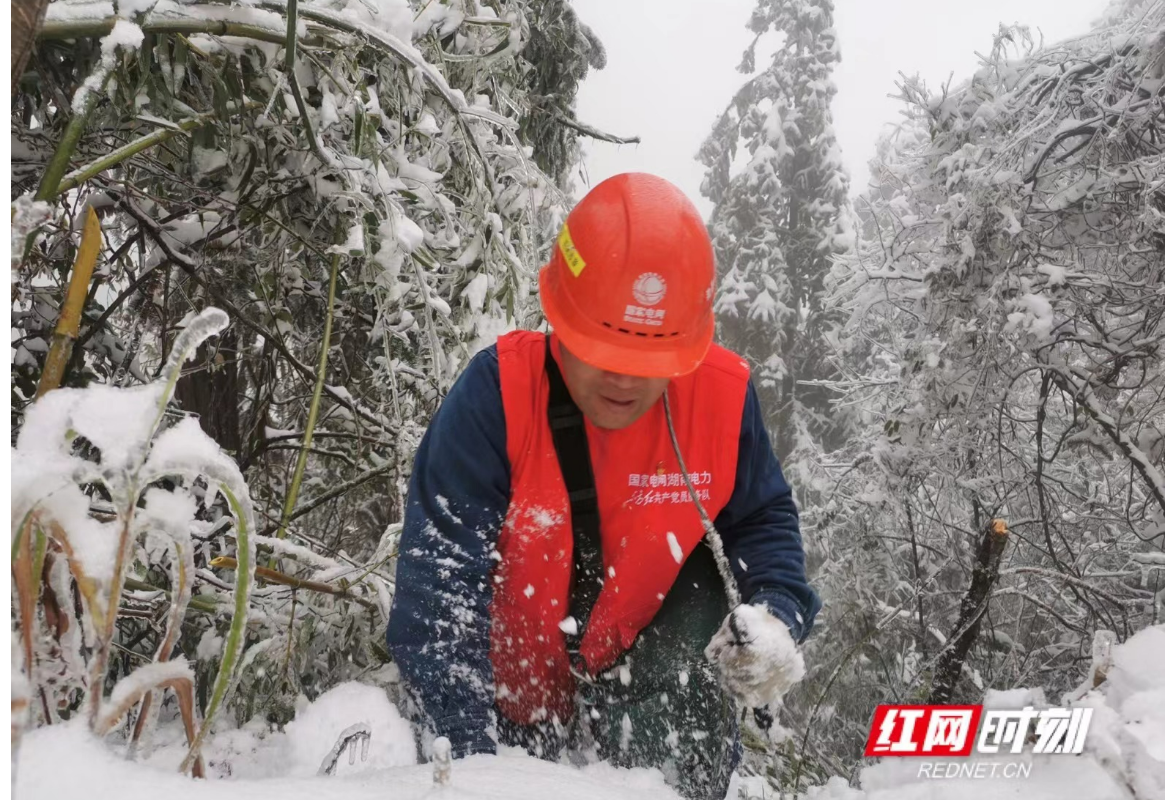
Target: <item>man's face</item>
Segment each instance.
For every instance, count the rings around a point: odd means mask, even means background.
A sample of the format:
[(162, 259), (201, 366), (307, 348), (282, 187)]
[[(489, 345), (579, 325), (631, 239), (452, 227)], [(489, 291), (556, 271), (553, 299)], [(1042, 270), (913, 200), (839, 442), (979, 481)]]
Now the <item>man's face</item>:
[(637, 420), (657, 402), (669, 383), (669, 378), (645, 378), (604, 371), (579, 360), (561, 342), (562, 370), (565, 381), (573, 400), (587, 419), (598, 428), (614, 430), (625, 428)]

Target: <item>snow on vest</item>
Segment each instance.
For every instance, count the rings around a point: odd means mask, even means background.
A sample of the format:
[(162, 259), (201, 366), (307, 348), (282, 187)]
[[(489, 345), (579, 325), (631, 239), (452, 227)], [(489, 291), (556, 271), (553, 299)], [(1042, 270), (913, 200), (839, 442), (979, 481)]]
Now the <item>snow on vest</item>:
[[(498, 707), (507, 717), (522, 725), (553, 718), (566, 722), (572, 714), (574, 688), (565, 636), (558, 626), (568, 613), (573, 548), (569, 502), (547, 420), (548, 384), (545, 374), (545, 339), (542, 333), (518, 331), (499, 337), (497, 345), (511, 475), (511, 500), (496, 550), (500, 559), (493, 577), (490, 654)], [(659, 401), (632, 426), (608, 432), (585, 421), (601, 517), (601, 542), (606, 578), (579, 645), (587, 671), (594, 675), (611, 666), (655, 616), (685, 560), (704, 537), (702, 523), (689, 495), (670, 440), (663, 406)], [(733, 490), (749, 367), (737, 355), (714, 344), (702, 364), (693, 374), (670, 381), (670, 407), (686, 465), (704, 508), (713, 519), (727, 503)], [(553, 336), (553, 348), (559, 361), (559, 347)]]

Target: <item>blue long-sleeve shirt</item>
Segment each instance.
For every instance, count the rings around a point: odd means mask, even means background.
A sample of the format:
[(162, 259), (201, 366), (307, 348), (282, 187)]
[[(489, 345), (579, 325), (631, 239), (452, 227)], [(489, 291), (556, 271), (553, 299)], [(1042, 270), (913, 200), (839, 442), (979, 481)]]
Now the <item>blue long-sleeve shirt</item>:
[[(387, 634), (388, 645), (404, 679), (437, 733), (449, 737), (456, 756), (495, 750), (489, 731), (495, 694), (490, 659), (490, 606), (496, 541), (509, 507), (511, 478), (497, 351), (493, 346), (478, 353), (450, 391), (421, 441), (410, 482), (396, 573), (396, 588)], [(798, 643), (807, 636), (822, 602), (807, 582), (796, 506), (765, 429), (754, 387), (749, 383), (743, 412), (734, 490), (728, 502), (714, 520), (744, 603), (763, 604), (787, 625)]]

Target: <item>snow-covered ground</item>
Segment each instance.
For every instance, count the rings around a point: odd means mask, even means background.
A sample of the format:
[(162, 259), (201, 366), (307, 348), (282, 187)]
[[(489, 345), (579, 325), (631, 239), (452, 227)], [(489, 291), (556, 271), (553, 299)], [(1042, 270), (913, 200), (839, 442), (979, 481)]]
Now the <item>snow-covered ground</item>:
[[(540, 761), (515, 752), (497, 756), (479, 756), (454, 763), (449, 787), (434, 786), (431, 766), (416, 764), (411, 730), (380, 689), (352, 683), (337, 687), (306, 706), (283, 732), (272, 732), (259, 725), (219, 732), (204, 748), (211, 780), (193, 781), (174, 772), (184, 753), (177, 729), (167, 725), (158, 732), (155, 750), (140, 763), (127, 762), (112, 741), (98, 743), (81, 724), (59, 725), (26, 733), (19, 754), (15, 797), (26, 800), (160, 796), (166, 800), (404, 800), (494, 800), (505, 797), (514, 800), (672, 800), (675, 796), (655, 770), (623, 770), (598, 764), (582, 769)], [(973, 757), (970, 761), (1023, 761), (1031, 766), (1030, 777), (933, 779), (918, 776), (921, 758), (886, 758), (862, 771), (860, 790), (839, 779), (805, 793), (804, 800), (972, 800), (1009, 797), (1046, 800), (1160, 800), (1164, 797), (1164, 627), (1146, 629), (1113, 651), (1114, 665), (1098, 690), (1079, 687), (1070, 698), (1074, 705), (1095, 708), (1083, 755)], [(367, 759), (340, 757), (335, 776), (317, 776), (321, 764), (343, 730), (362, 722), (372, 731)], [(1031, 692), (993, 693), (990, 704), (1019, 705)], [(744, 782), (745, 797), (776, 797), (756, 781)]]
[[(917, 776), (922, 758), (885, 758), (861, 772), (861, 789), (853, 789), (840, 778), (806, 794), (804, 800), (991, 800), (995, 798), (1025, 798), (1029, 800), (1162, 800), (1164, 796), (1164, 626), (1149, 627), (1113, 649), (1113, 665), (1104, 684), (1094, 691), (1081, 686), (1068, 698), (1074, 706), (1095, 709), (1082, 755), (974, 756), (964, 762), (1005, 763), (1020, 761), (1030, 765), (1030, 777), (933, 779)], [(1026, 692), (991, 693), (986, 706), (1021, 708)]]
[[(223, 731), (213, 736), (204, 750), (211, 780), (195, 781), (175, 772), (185, 752), (178, 726), (166, 726), (157, 733), (158, 747), (141, 763), (128, 763), (118, 751), (113, 736), (104, 745), (93, 738), (84, 725), (75, 723), (40, 729), (27, 734), (20, 748), (15, 797), (25, 800), (74, 800), (79, 797), (106, 798), (151, 797), (174, 800), (437, 800), (601, 800), (673, 800), (676, 796), (656, 770), (624, 770), (597, 763), (581, 770), (528, 757), (519, 751), (497, 756), (478, 756), (454, 762), (449, 787), (434, 786), (432, 766), (416, 764), (416, 750), (410, 729), (381, 689), (352, 683), (336, 687), (304, 708), (284, 732), (268, 732), (263, 725)], [(344, 750), (333, 776), (318, 776), (319, 768), (342, 732), (356, 723), (366, 723), (372, 733), (366, 760), (359, 751), (352, 762)]]

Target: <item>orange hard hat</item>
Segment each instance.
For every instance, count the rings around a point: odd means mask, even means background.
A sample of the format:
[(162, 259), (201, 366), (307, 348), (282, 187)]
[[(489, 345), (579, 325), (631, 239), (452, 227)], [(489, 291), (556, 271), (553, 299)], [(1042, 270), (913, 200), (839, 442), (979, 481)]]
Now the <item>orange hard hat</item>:
[(571, 211), (557, 239), (551, 260), (539, 273), (539, 294), (542, 307), (558, 339), (579, 359), (602, 370), (644, 377), (675, 377), (692, 372), (703, 360), (713, 339), (714, 257), (706, 226), (689, 199), (668, 181), (645, 173), (628, 173), (611, 177), (592, 189)]

